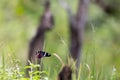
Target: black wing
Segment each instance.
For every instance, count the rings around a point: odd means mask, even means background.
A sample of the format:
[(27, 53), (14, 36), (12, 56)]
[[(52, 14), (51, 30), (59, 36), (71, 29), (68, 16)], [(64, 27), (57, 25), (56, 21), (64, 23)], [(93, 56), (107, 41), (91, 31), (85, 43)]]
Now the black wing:
[(43, 51), (38, 51), (36, 52), (40, 55), (38, 56), (45, 57), (50, 57), (52, 55), (50, 53)]

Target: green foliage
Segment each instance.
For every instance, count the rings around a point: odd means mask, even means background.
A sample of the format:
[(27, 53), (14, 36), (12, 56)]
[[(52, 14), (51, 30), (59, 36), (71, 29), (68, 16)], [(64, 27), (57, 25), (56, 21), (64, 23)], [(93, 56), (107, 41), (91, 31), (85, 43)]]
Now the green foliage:
[[(29, 80), (27, 79), (34, 80), (40, 80), (38, 79), (46, 80), (48, 73), (49, 72), (43, 71), (38, 71), (37, 68), (40, 68), (40, 65), (35, 65), (31, 63), (30, 62), (30, 66), (25, 66), (25, 69), (23, 66), (21, 71), (20, 64), (20, 63), (18, 59), (12, 59), (11, 64), (12, 65), (6, 66), (5, 67), (4, 56), (3, 54), (2, 59), (2, 67), (0, 67), (0, 80)], [(26, 73), (25, 75), (25, 70), (29, 68), (30, 69), (29, 74), (30, 78), (27, 78), (25, 77)]]

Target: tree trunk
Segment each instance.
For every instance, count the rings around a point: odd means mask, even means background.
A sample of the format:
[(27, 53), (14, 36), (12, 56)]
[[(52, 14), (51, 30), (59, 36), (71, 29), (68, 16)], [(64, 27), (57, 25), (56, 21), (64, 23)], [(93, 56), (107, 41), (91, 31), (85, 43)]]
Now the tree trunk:
[(79, 68), (80, 64), (80, 59), (82, 51), (83, 39), (84, 34), (84, 30), (87, 18), (88, 14), (87, 16), (88, 12), (87, 13), (88, 9), (88, 6), (89, 0), (79, 0), (78, 6), (78, 10), (76, 16), (74, 18), (74, 22), (73, 19), (70, 21), (70, 30), (71, 36), (70, 40), (71, 38), (71, 43), (70, 50), (72, 58), (76, 61), (76, 67)]
[[(34, 60), (35, 56), (34, 58), (36, 51), (41, 50), (43, 49), (45, 37), (45, 34), (47, 31), (52, 29), (54, 24), (54, 19), (52, 14), (50, 10), (50, 2), (48, 1), (46, 1), (45, 6), (44, 5), (45, 10), (41, 18), (40, 24), (37, 30), (37, 32), (35, 36), (30, 43), (29, 49), (28, 60), (30, 60), (32, 63), (32, 61), (35, 62), (35, 58)], [(40, 60), (37, 60), (37, 63), (40, 64)], [(29, 65), (29, 63), (26, 64)], [(28, 70), (27, 71), (28, 73)]]
[(58, 80), (72, 80), (72, 73), (71, 66), (70, 68), (67, 64), (66, 66), (64, 66), (62, 70), (59, 74), (58, 76)]
[[(78, 10), (76, 15), (73, 15), (72, 11), (70, 7), (67, 3), (62, 0), (59, 0), (60, 3), (62, 7), (66, 9), (68, 15), (70, 27), (70, 41), (71, 39), (70, 44), (70, 55), (74, 60), (75, 62), (76, 60), (76, 70), (77, 68), (76, 72), (79, 68), (80, 64), (80, 59), (82, 51), (83, 39), (84, 34), (84, 30), (87, 19), (89, 0), (79, 0), (78, 6)], [(75, 75), (78, 75), (78, 71), (77, 74)]]

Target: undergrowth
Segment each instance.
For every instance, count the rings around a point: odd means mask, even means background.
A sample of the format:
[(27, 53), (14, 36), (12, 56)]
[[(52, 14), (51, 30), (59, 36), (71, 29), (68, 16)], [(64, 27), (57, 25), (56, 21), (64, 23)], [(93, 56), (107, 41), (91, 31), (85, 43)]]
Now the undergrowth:
[[(12, 65), (7, 66), (9, 65), (5, 64), (4, 55), (3, 53), (1, 59), (2, 66), (0, 68), (0, 80), (54, 80), (54, 79), (57, 80), (57, 76), (53, 76), (56, 78), (52, 79), (52, 78), (49, 76), (53, 74), (49, 74), (49, 71), (41, 70), (43, 71), (38, 71), (37, 68), (41, 68), (41, 65), (37, 64), (34, 64), (29, 61), (28, 61), (30, 65), (28, 66), (26, 66), (20, 67), (20, 61), (16, 58), (14, 58), (12, 59), (10, 64)], [(115, 80), (119, 80), (119, 77), (117, 75), (115, 66), (113, 66), (110, 70), (109, 68), (109, 73), (106, 73), (104, 68), (98, 69), (96, 67), (92, 67), (96, 65), (95, 64), (94, 62), (92, 65), (86, 62), (82, 62), (80, 65), (80, 69), (78, 69), (79, 74), (78, 79), (76, 79), (75, 70), (74, 64), (75, 66), (75, 64), (74, 61), (72, 65), (69, 64), (73, 70), (73, 80)], [(64, 61), (62, 61), (62, 59), (56, 54), (53, 55), (56, 56), (62, 65), (61, 67), (65, 65)], [(25, 73), (26, 69), (30, 68), (28, 69), (30, 69), (29, 74), (29, 78), (24, 75), (26, 75)], [(70, 64), (70, 60), (69, 62), (70, 58), (68, 61)], [(59, 73), (58, 71), (57, 75)]]

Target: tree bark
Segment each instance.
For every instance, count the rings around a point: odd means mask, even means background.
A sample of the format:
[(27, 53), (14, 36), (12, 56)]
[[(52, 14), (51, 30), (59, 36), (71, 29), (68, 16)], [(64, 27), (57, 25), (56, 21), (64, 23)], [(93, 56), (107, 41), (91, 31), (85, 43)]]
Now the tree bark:
[(58, 76), (58, 80), (72, 80), (72, 72), (71, 68), (67, 65), (65, 66), (64, 66), (62, 70), (59, 74)]
[[(75, 62), (76, 60), (76, 66), (77, 70), (76, 71), (79, 69), (80, 63), (80, 59), (82, 52), (83, 39), (85, 26), (87, 19), (88, 14), (88, 10), (89, 0), (79, 0), (77, 14), (75, 15), (73, 15), (72, 11), (69, 5), (62, 0), (59, 0), (59, 1), (63, 8), (65, 8), (67, 12), (69, 20), (70, 28), (70, 41), (71, 39), (70, 44), (70, 55), (74, 60)], [(77, 74), (78, 76), (78, 71)]]
[(78, 76), (78, 72), (80, 65), (80, 60), (82, 52), (83, 41), (84, 35), (85, 24), (86, 24), (88, 14), (87, 10), (88, 12), (88, 8), (89, 0), (79, 0), (78, 6), (78, 10), (74, 20), (74, 22), (70, 22), (70, 31), (71, 35), (70, 40), (71, 38), (71, 42), (70, 45), (71, 43), (70, 50), (72, 58), (76, 61), (76, 70), (77, 68), (76, 73), (76, 78)]
[[(30, 43), (28, 57), (28, 61), (29, 59), (32, 63), (32, 61), (35, 62), (35, 58), (34, 60), (35, 56), (34, 58), (36, 51), (41, 50), (43, 49), (45, 37), (45, 33), (53, 28), (54, 23), (54, 19), (53, 15), (50, 10), (50, 3), (51, 2), (47, 1), (45, 3), (44, 9), (45, 7), (45, 10), (41, 18), (40, 25), (38, 27), (37, 32), (35, 36)], [(37, 63), (40, 64), (40, 60), (37, 60)], [(29, 65), (29, 63), (26, 64)], [(28, 73), (28, 70), (27, 71)]]

